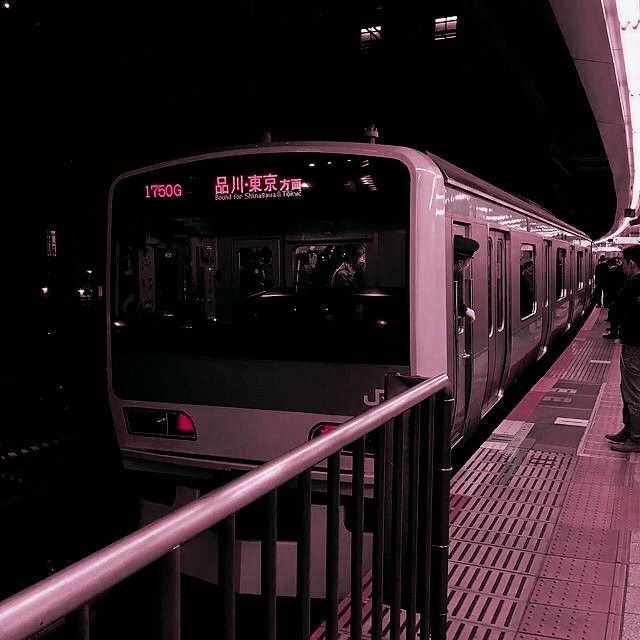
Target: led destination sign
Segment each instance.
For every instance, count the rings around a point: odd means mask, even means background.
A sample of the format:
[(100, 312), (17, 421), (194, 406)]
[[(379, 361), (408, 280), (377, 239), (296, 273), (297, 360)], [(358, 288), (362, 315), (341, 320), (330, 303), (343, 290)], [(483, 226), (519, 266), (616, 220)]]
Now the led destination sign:
[(283, 177), (273, 173), (261, 175), (223, 175), (215, 177), (214, 188), (214, 200), (266, 199), (268, 198), (301, 197), (303, 182), (300, 177)]
[(162, 199), (181, 198), (183, 194), (182, 184), (176, 183), (174, 184), (149, 184), (144, 186), (145, 199)]

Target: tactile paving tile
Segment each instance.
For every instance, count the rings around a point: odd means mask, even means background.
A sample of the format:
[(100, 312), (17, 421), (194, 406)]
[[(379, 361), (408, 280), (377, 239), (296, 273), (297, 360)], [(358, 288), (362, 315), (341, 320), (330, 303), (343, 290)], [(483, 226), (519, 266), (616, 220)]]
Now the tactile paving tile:
[(605, 340), (586, 340), (580, 349), (575, 353), (566, 367), (562, 376), (563, 379), (577, 381), (599, 383), (603, 381), (610, 365), (591, 361), (611, 361), (613, 353), (613, 344)]
[(586, 584), (561, 580), (539, 578), (535, 585), (531, 599), (533, 603), (576, 609), (593, 612), (608, 613), (612, 592), (612, 586)]
[(620, 487), (597, 484), (590, 484), (575, 482), (568, 487), (565, 498), (564, 509), (572, 508), (576, 509), (589, 510), (593, 512), (613, 512), (621, 491)]
[(607, 627), (608, 615), (604, 613), (582, 611), (546, 605), (530, 604), (526, 610), (518, 631), (525, 633), (557, 639), (570, 640), (589, 640), (599, 638), (605, 638)]
[(599, 561), (612, 562), (616, 561), (619, 535), (617, 531), (583, 528), (561, 524), (557, 524), (548, 550), (548, 554), (579, 558), (591, 559)]
[(452, 589), (465, 590), (515, 599), (520, 599), (526, 596), (533, 588), (535, 581), (535, 577), (520, 574), (474, 566), (454, 563), (449, 563), (448, 586)]
[(449, 590), (448, 613), (452, 619), (461, 619), (468, 623), (476, 623), (516, 631), (519, 620), (526, 605), (512, 599), (459, 590)]
[(627, 482), (627, 470), (624, 458), (608, 459), (604, 459), (589, 457), (580, 457), (575, 468), (572, 484), (597, 484), (613, 486), (626, 486)]
[(614, 585), (616, 578), (616, 564), (612, 562), (604, 562), (592, 560), (571, 558), (559, 556), (546, 556), (540, 573), (540, 577), (554, 579), (562, 579), (567, 581), (606, 586)]

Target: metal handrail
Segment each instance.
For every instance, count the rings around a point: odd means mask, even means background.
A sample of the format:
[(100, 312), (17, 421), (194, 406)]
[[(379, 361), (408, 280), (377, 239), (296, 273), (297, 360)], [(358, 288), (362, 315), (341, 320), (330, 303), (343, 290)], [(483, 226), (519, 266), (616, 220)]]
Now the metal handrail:
[(43, 629), (168, 553), (177, 546), (189, 540), (309, 469), (413, 406), (445, 388), (448, 382), (447, 374), (441, 374), (423, 382), (346, 422), (334, 431), (301, 445), (234, 480), (220, 488), (180, 508), (103, 549), (8, 598), (0, 604), (0, 639), (5, 640), (20, 640)]

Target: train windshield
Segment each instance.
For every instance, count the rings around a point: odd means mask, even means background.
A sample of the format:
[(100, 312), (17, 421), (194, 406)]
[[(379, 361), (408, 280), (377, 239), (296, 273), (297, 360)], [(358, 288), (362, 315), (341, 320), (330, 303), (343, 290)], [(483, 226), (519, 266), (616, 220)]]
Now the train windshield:
[(399, 161), (385, 158), (320, 153), (293, 152), (241, 155), (187, 162), (128, 177), (117, 184), (112, 199), (112, 276), (111, 287), (112, 341), (114, 352), (175, 353), (207, 356), (312, 361), (408, 364), (408, 235), (410, 188), (409, 170)]

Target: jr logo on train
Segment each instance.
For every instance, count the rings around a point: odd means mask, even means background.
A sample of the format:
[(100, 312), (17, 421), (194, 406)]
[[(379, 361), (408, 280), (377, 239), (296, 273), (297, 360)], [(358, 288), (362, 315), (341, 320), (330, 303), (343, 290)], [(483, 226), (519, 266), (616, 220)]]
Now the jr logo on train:
[[(393, 371), (427, 378), (447, 370), (456, 404), (451, 427), (454, 444), (467, 438), (507, 389), (585, 311), (592, 291), (592, 244), (588, 236), (553, 217), (547, 210), (488, 184), (426, 152), (385, 145), (315, 142), (251, 146), (180, 159), (123, 174), (114, 181), (109, 195), (108, 378), (110, 404), (125, 468), (136, 477), (142, 498), (142, 522), (147, 522), (323, 432), (317, 425), (336, 425), (382, 401), (385, 373)], [(249, 509), (238, 524), (241, 554), (239, 592), (259, 593), (259, 545)], [(278, 593), (295, 594), (295, 545), (282, 512), (279, 516)], [(183, 551), (184, 571), (215, 582), (215, 563), (198, 561), (202, 553), (216, 553), (214, 532), (199, 537)], [(312, 507), (312, 574), (324, 575), (325, 507), (320, 497)], [(473, 238), (479, 245), (473, 257), (454, 278), (454, 236)], [(341, 506), (341, 553), (349, 553), (348, 506)], [(314, 489), (321, 495), (324, 472), (314, 473)], [(475, 320), (458, 312), (462, 304), (474, 310)], [(323, 595), (323, 580), (317, 580), (314, 595)]]

